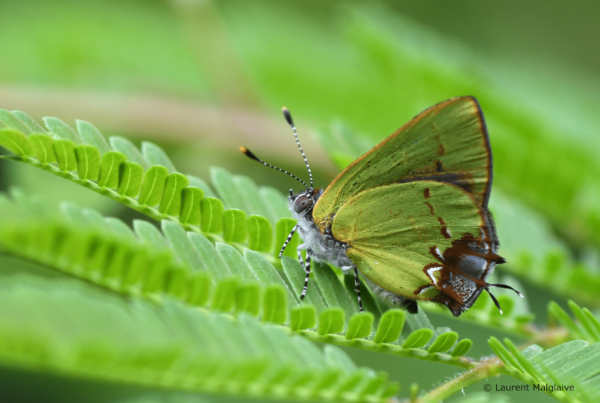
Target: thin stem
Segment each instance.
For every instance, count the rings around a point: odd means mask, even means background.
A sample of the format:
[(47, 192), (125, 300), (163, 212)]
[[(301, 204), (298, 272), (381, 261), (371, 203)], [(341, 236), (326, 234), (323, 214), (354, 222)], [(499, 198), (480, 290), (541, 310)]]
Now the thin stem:
[(480, 381), (499, 374), (503, 365), (498, 359), (492, 359), (483, 362), (475, 368), (473, 368), (439, 387), (431, 391), (416, 401), (418, 403), (436, 403), (441, 401), (458, 392), (463, 389)]
[(414, 401), (414, 403), (435, 403), (440, 402), (465, 388), (485, 379), (502, 374), (510, 376), (528, 385), (533, 386), (535, 385), (547, 394), (561, 402), (568, 403), (581, 403), (580, 401), (561, 391), (550, 392), (542, 386), (548, 386), (547, 383), (538, 381), (528, 374), (520, 371), (513, 367), (508, 367), (497, 358), (493, 358), (482, 362), (477, 366), (464, 373), (450, 381), (431, 391), (422, 397)]
[[(399, 345), (386, 343), (376, 343), (370, 340), (364, 339), (357, 339), (347, 340), (344, 336), (335, 334), (327, 335), (319, 335), (317, 332), (306, 330), (298, 333), (304, 337), (314, 341), (342, 346), (358, 348), (400, 356), (449, 365), (465, 369), (477, 368), (481, 363), (466, 357), (453, 357), (449, 354), (437, 353), (430, 353), (426, 350), (420, 349), (403, 348)], [(283, 330), (289, 331), (288, 327), (282, 327)]]

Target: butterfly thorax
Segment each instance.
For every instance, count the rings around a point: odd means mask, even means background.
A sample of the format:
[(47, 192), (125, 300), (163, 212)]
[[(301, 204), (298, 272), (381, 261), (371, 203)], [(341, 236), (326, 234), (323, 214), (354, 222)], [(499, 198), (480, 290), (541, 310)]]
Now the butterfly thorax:
[(289, 207), (294, 217), (297, 221), (297, 230), (303, 241), (300, 249), (312, 249), (312, 258), (317, 261), (327, 262), (339, 267), (349, 267), (353, 265), (352, 261), (346, 256), (347, 244), (343, 242), (336, 240), (332, 234), (330, 226), (321, 231), (316, 224), (312, 216), (313, 208), (319, 198), (323, 192), (322, 189), (315, 189), (313, 192), (305, 191), (288, 196), (288, 201)]

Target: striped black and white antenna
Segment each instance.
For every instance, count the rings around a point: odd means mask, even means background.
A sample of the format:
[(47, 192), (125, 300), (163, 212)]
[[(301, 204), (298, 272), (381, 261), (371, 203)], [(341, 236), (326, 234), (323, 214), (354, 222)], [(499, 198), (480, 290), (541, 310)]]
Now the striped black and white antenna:
[(292, 177), (303, 184), (308, 191), (309, 187), (302, 179), (301, 179), (287, 171), (270, 164), (264, 161), (259, 158), (248, 149), (242, 146), (238, 148), (240, 151), (250, 158), (261, 163), (266, 166), (282, 172)]
[(310, 180), (310, 187), (309, 192), (312, 193), (313, 189), (313, 181), (312, 172), (304, 152), (300, 144), (296, 128), (293, 122), (291, 115), (289, 111), (285, 106), (282, 109), (285, 119), (292, 129), (299, 149), (306, 165), (309, 174)]
[(310, 187), (301, 179), (291, 173), (287, 171), (270, 164), (264, 161), (259, 158), (247, 148), (243, 146), (239, 148), (241, 152), (250, 158), (261, 163), (266, 166), (271, 168), (282, 172), (292, 177), (303, 184), (307, 190), (311, 193), (313, 192), (313, 179), (311, 170), (303, 150), (300, 144), (297, 134), (295, 126), (293, 123), (290, 112), (287, 108), (283, 107), (283, 113), (286, 120), (293, 130), (296, 141), (306, 165), (309, 173), (310, 181)]

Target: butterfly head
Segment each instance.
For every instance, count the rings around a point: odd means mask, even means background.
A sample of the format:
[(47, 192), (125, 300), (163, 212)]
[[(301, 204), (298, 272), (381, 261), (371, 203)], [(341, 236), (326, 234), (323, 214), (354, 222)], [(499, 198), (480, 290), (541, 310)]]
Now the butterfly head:
[(294, 216), (297, 219), (303, 218), (311, 215), (315, 204), (322, 193), (322, 189), (305, 190), (295, 194), (291, 188), (290, 190), (290, 195), (288, 198), (288, 205)]

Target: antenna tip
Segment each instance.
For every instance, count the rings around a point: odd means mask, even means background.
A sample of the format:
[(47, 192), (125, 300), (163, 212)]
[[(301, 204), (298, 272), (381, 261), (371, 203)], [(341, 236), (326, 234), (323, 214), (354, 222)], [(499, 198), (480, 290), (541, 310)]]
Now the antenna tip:
[(250, 158), (254, 160), (260, 161), (250, 150), (245, 147), (241, 146), (240, 145), (239, 149), (241, 152)]
[(282, 110), (284, 116), (288, 124), (292, 127), (294, 127), (294, 126), (291, 115), (289, 111), (286, 107), (283, 107)]
[(503, 315), (503, 312), (500, 308), (499, 311), (500, 315)]

